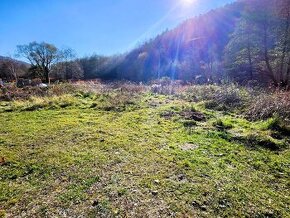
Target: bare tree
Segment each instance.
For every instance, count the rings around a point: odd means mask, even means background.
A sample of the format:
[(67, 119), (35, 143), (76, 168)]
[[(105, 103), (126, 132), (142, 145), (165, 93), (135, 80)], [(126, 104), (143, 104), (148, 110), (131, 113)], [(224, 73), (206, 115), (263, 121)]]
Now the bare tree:
[(39, 72), (43, 77), (48, 84), (49, 82), (49, 76), (52, 66), (57, 63), (60, 62), (67, 57), (71, 55), (71, 51), (70, 49), (62, 50), (58, 49), (55, 45), (44, 42), (39, 43), (35, 42), (32, 42), (27, 45), (18, 45), (17, 48), (17, 55), (25, 58), (31, 63), (32, 67), (33, 68), (38, 70)]
[(84, 72), (81, 65), (79, 61), (75, 60), (76, 61), (69, 61), (63, 62), (56, 64), (52, 67), (51, 74), (55, 79), (67, 80), (72, 79), (83, 79), (84, 75)]
[(20, 65), (19, 67), (19, 63), (18, 63), (14, 60), (10, 58), (7, 58), (4, 64), (5, 64), (7, 68), (9, 73), (13, 78), (13, 80), (14, 78), (17, 84), (18, 76), (18, 72)]
[(1, 60), (1, 65), (0, 67), (1, 75), (7, 79), (11, 80), (15, 80), (17, 83), (19, 76), (25, 75), (27, 72), (27, 67), (25, 64), (13, 59), (14, 58), (8, 57), (6, 57)]

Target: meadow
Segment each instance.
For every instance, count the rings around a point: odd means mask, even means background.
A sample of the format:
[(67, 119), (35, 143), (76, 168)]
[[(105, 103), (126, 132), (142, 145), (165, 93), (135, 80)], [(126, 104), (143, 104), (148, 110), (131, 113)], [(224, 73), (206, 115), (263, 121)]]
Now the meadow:
[(28, 87), (21, 89), (11, 86), (0, 91), (0, 217), (289, 217), (290, 211), (290, 110), (290, 92), (271, 91), (242, 87), (233, 84), (220, 86), (214, 85), (182, 85), (163, 82), (159, 85), (138, 85), (130, 83), (117, 83), (107, 84), (88, 82), (84, 83), (53, 85), (47, 88)]

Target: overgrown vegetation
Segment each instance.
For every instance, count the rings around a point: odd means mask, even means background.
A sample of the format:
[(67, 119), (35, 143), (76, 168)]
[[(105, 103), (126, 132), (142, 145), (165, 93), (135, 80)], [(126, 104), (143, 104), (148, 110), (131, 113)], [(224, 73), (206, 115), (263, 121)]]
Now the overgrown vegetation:
[(266, 119), (276, 116), (285, 122), (289, 123), (290, 121), (290, 92), (278, 92), (271, 95), (267, 94), (262, 94), (254, 99), (253, 100), (248, 112), (247, 111), (247, 116), (248, 118), (253, 120)]
[[(289, 93), (269, 92), (244, 88), (235, 85), (223, 86), (183, 86), (169, 83), (163, 84), (162, 90), (175, 90), (169, 93), (152, 92), (152, 86), (138, 85), (127, 83), (104, 84), (92, 83), (61, 84), (43, 88), (16, 88), (12, 86), (1, 92), (0, 113), (1, 118), (0, 133), (0, 213), (2, 217), (82, 216), (87, 217), (251, 217), (287, 217), (289, 213), (289, 168), (290, 164), (289, 137)], [(8, 90), (11, 96), (6, 98)]]

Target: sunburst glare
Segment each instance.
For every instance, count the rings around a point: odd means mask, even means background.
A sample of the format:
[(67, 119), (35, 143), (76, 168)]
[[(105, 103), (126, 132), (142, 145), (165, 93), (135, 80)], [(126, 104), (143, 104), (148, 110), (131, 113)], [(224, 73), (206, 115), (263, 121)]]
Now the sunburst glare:
[(194, 3), (196, 0), (181, 0), (182, 4), (186, 5), (190, 5)]

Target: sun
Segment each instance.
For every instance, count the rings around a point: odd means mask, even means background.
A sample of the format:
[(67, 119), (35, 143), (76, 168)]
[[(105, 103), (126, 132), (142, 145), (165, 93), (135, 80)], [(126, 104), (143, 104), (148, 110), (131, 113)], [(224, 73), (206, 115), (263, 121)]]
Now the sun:
[(188, 5), (193, 4), (195, 0), (181, 0), (184, 5)]

